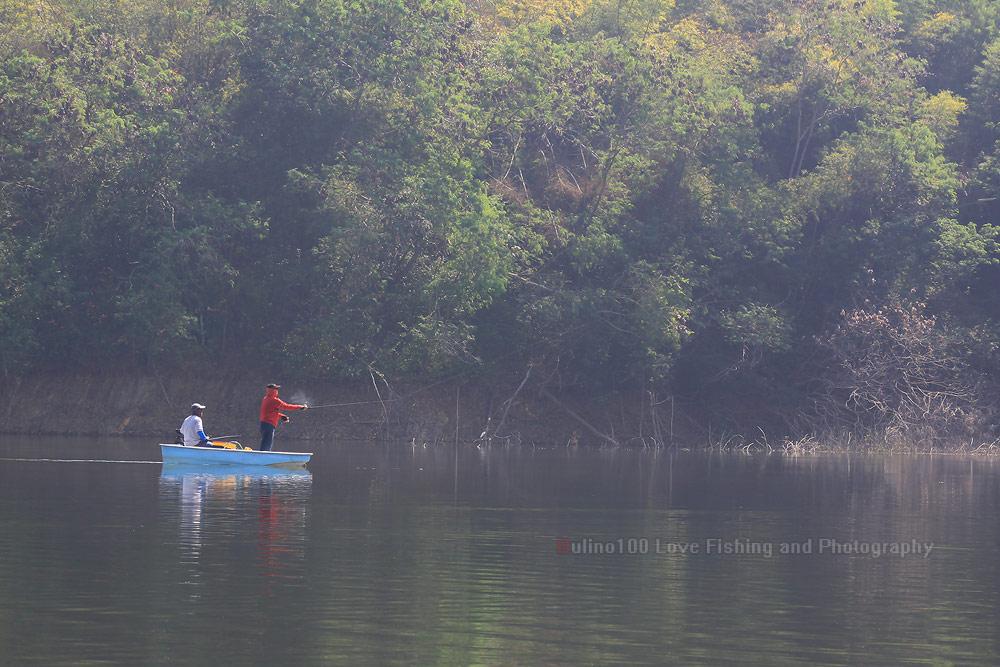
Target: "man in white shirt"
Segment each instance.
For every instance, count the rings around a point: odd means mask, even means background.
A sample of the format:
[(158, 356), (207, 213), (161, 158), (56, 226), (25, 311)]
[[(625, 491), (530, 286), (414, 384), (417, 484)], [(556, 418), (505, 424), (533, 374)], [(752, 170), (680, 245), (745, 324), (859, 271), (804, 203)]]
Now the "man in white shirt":
[(183, 437), (185, 446), (202, 446), (212, 447), (211, 443), (208, 442), (208, 438), (203, 429), (202, 413), (206, 406), (197, 403), (191, 404), (191, 414), (184, 421), (179, 429)]

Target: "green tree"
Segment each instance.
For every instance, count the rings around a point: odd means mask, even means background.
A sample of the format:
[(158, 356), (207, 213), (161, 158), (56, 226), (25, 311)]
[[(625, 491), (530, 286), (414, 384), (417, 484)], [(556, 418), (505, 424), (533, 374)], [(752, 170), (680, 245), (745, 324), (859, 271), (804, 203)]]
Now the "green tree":
[(758, 121), (765, 129), (764, 141), (776, 160), (776, 167), (788, 165), (778, 173), (792, 179), (816, 163), (826, 144), (843, 132), (856, 130), (861, 122), (905, 113), (920, 70), (918, 63), (899, 50), (890, 8), (886, 3), (823, 2), (811, 0), (791, 6), (783, 5), (781, 13), (773, 15), (768, 30), (757, 47), (761, 64), (760, 79), (755, 86), (754, 96), (758, 107)]
[[(6, 184), (4, 219), (0, 225), (25, 259), (20, 268), (33, 290), (20, 293), (7, 310), (18, 315), (13, 325), (52, 361), (66, 362), (125, 349), (151, 355), (177, 346), (192, 335), (192, 316), (213, 305), (196, 302), (206, 291), (197, 286), (226, 274), (210, 245), (227, 243), (226, 222), (215, 221), (211, 234), (197, 228), (211, 210), (196, 192), (180, 193), (185, 151), (197, 141), (189, 132), (198, 104), (165, 62), (141, 54), (131, 43), (99, 28), (72, 21), (64, 29), (50, 31), (35, 48), (41, 55), (24, 52), (3, 59), (0, 80), (3, 127), (1, 180)], [(230, 215), (236, 228), (244, 224), (245, 215)]]

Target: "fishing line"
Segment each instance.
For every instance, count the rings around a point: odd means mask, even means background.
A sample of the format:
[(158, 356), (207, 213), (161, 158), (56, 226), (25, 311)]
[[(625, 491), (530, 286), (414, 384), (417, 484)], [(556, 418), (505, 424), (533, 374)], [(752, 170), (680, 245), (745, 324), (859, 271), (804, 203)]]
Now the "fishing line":
[[(485, 366), (492, 366), (520, 352), (519, 350), (513, 350), (484, 362), (479, 366), (475, 366), (458, 372), (450, 376), (415, 389), (403, 395), (391, 396), (383, 400), (332, 404), (326, 404), (317, 406), (309, 405), (308, 410), (335, 407), (343, 407), (363, 405), (391, 403), (406, 399), (440, 385), (446, 384), (480, 369)], [(586, 325), (578, 325), (556, 336), (547, 336), (531, 345), (529, 349), (551, 342), (555, 338), (563, 336), (571, 332), (584, 327)]]
[(102, 463), (137, 464), (161, 464), (161, 461), (125, 460), (104, 460), (82, 459), (64, 459), (42, 458), (16, 458), (0, 457), (0, 461), (29, 462), (57, 462)]

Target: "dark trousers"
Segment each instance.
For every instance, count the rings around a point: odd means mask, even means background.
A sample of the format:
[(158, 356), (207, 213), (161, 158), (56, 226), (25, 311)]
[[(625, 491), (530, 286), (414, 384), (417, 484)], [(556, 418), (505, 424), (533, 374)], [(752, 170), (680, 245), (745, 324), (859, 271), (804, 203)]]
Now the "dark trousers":
[(275, 433), (276, 427), (266, 422), (260, 422), (261, 440), (260, 451), (270, 451), (272, 447)]

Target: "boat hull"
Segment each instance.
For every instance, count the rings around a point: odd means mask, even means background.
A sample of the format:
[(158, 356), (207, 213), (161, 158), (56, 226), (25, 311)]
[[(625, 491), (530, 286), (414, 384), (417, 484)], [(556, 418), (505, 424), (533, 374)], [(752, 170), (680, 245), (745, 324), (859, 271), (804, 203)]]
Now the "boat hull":
[(201, 447), (189, 447), (173, 444), (160, 444), (163, 464), (174, 464), (221, 465), (298, 467), (304, 466), (311, 459), (312, 453), (242, 450)]
[(304, 466), (300, 464), (288, 464), (275, 466), (269, 465), (228, 465), (177, 463), (166, 463), (161, 468), (161, 480), (172, 481), (182, 481), (186, 479), (203, 479), (213, 481), (219, 480), (228, 481), (235, 479), (243, 480), (247, 479), (258, 480), (311, 480), (312, 473)]

